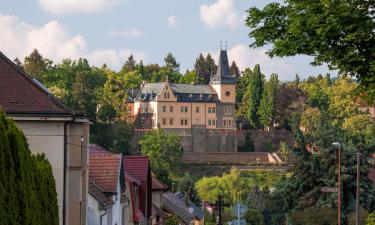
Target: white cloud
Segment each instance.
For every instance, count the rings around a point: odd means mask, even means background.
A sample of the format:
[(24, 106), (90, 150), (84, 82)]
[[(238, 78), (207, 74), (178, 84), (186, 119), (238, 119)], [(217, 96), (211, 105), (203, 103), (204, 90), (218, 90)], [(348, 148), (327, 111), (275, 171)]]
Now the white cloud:
[[(286, 63), (283, 59), (279, 58), (270, 58), (266, 53), (267, 49), (261, 48), (253, 49), (248, 47), (248, 46), (243, 44), (239, 44), (234, 46), (228, 50), (228, 60), (231, 66), (232, 61), (235, 61), (240, 70), (243, 70), (248, 67), (252, 69), (257, 64), (261, 65), (261, 70), (264, 75), (268, 78), (270, 74), (275, 73), (279, 75), (279, 80), (290, 80), (290, 74), (294, 74), (297, 68), (292, 67), (291, 64)], [(216, 63), (218, 62), (219, 52), (211, 53)]]
[(118, 0), (38, 0), (43, 9), (49, 13), (58, 15), (59, 14), (69, 13), (90, 12), (100, 11), (101, 10), (115, 5), (118, 4)]
[(119, 30), (110, 30), (108, 33), (109, 36), (112, 37), (116, 37), (133, 38), (143, 36), (143, 32), (140, 30), (132, 28), (133, 29)]
[(216, 0), (218, 1), (210, 5), (208, 5), (204, 4), (200, 6), (200, 17), (204, 24), (208, 27), (212, 28), (222, 26), (236, 27), (237, 25), (241, 23), (241, 18), (237, 13), (235, 10), (234, 5), (234, 0)]
[(10, 15), (0, 15), (0, 50), (10, 58), (13, 59), (17, 57), (22, 61), (24, 57), (30, 54), (35, 47), (43, 55), (41, 56), (51, 59), (57, 63), (66, 58), (76, 59), (80, 57), (87, 57), (92, 65), (100, 66), (105, 63), (115, 69), (119, 69), (123, 63), (130, 54), (134, 55), (136, 59), (146, 59), (147, 57), (146, 53), (128, 49), (122, 49), (118, 50), (112, 49), (107, 49), (103, 50), (99, 49), (92, 52), (88, 51), (85, 39), (80, 35), (71, 36), (64, 26), (57, 21), (52, 21), (40, 27), (33, 26), (22, 21), (18, 17)]
[(176, 16), (172, 15), (167, 18), (167, 22), (169, 27), (176, 27), (180, 22), (178, 18)]

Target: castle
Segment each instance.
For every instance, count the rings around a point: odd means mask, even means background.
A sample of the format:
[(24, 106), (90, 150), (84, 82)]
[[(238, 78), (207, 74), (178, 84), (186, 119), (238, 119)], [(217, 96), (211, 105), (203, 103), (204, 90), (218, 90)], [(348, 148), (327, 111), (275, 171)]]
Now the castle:
[(237, 151), (237, 144), (236, 137), (220, 134), (227, 132), (233, 131), (237, 128), (234, 120), (236, 93), (236, 79), (234, 75), (230, 74), (228, 59), (226, 50), (221, 50), (218, 63), (218, 68), (216, 74), (212, 76), (208, 85), (194, 84), (179, 84), (171, 83), (167, 78), (165, 82), (155, 83), (145, 83), (134, 97), (129, 99), (128, 106), (132, 114), (135, 118), (135, 126), (139, 131), (143, 129), (156, 129), (160, 128), (166, 131), (171, 131), (175, 132), (182, 137), (182, 146), (185, 152), (220, 152)]

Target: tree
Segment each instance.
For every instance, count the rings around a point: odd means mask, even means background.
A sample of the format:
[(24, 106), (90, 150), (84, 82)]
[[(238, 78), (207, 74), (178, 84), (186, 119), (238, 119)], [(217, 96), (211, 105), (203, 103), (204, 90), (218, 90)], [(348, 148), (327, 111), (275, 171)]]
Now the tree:
[(279, 82), (277, 74), (271, 74), (269, 81), (265, 83), (265, 88), (263, 92), (262, 97), (258, 111), (259, 118), (261, 123), (263, 127), (272, 126), (273, 126), (275, 120), (276, 106), (276, 98), (278, 94)]
[(247, 90), (247, 94), (248, 98), (247, 101), (248, 107), (247, 111), (246, 116), (250, 124), (253, 128), (259, 128), (260, 126), (260, 122), (257, 114), (260, 103), (262, 97), (263, 89), (263, 84), (262, 75), (260, 71), (260, 66), (257, 64), (254, 69), (254, 73), (250, 78), (248, 86), (246, 92)]
[(375, 122), (371, 116), (367, 114), (359, 114), (351, 117), (347, 118), (343, 124), (343, 128), (347, 131), (348, 137), (349, 140), (355, 143), (364, 143), (368, 145), (374, 145), (375, 143)]
[(0, 223), (12, 225), (28, 224), (33, 225), (45, 225), (49, 224), (58, 225), (58, 215), (57, 194), (55, 188), (55, 183), (52, 171), (52, 167), (46, 159), (44, 155), (33, 155), (29, 149), (25, 137), (20, 129), (16, 126), (15, 122), (7, 118), (3, 112), (0, 112), (0, 176), (0, 204), (7, 207), (0, 207)]
[(186, 200), (188, 201), (192, 201), (194, 204), (199, 206), (201, 202), (198, 195), (195, 185), (195, 181), (194, 177), (190, 174), (186, 172), (179, 182), (179, 191), (184, 194)]
[(187, 70), (184, 75), (180, 77), (179, 83), (189, 84), (196, 83), (197, 83), (198, 79), (197, 81), (197, 75), (195, 71), (195, 70), (190, 71), (188, 70)]
[(180, 145), (180, 138), (174, 133), (165, 133), (163, 130), (159, 129), (146, 132), (139, 141), (141, 148), (142, 153), (150, 158), (151, 167), (153, 171), (157, 174), (158, 170), (165, 170), (170, 171), (175, 168), (179, 163), (181, 159), (182, 155), (182, 151)]
[(317, 108), (310, 108), (312, 107), (308, 108), (302, 113), (301, 117), (300, 126), (304, 128), (306, 132), (307, 131), (312, 132), (318, 131), (321, 129), (322, 125), (322, 118), (321, 111)]
[(246, 115), (247, 110), (248, 106), (246, 103), (247, 103), (249, 95), (248, 97), (247, 94), (247, 90), (249, 83), (250, 78), (253, 74), (252, 70), (250, 68), (246, 68), (242, 73), (242, 77), (241, 75), (237, 80), (236, 89), (236, 105), (238, 109), (239, 107), (238, 113), (242, 115)]
[(254, 209), (250, 209), (246, 212), (245, 216), (246, 222), (251, 225), (264, 225), (264, 219), (263, 214), (258, 210)]
[(232, 61), (232, 63), (230, 67), (230, 73), (236, 77), (238, 79), (240, 75), (240, 73), (239, 68), (238, 68), (236, 63), (234, 62), (236, 61)]
[(367, 225), (375, 225), (375, 212), (371, 213), (370, 213), (367, 219), (366, 224)]
[(168, 53), (166, 57), (164, 58), (165, 64), (166, 67), (170, 69), (170, 70), (174, 72), (178, 72), (179, 71), (180, 63), (177, 63), (176, 59), (175, 58), (172, 54), (173, 53)]
[(201, 53), (196, 60), (194, 67), (196, 72), (198, 76), (198, 81), (204, 84), (208, 84), (212, 75), (213, 75), (216, 73), (217, 67), (213, 59), (209, 53), (207, 55), (205, 59), (202, 53)]
[(284, 4), (272, 3), (261, 9), (253, 7), (248, 10), (248, 16), (246, 20), (246, 24), (251, 30), (249, 35), (252, 39), (251, 47), (261, 47), (267, 45), (272, 46), (268, 53), (271, 56), (292, 56), (300, 54), (308, 55), (314, 57), (313, 65), (319, 65), (323, 63), (327, 63), (331, 69), (339, 69), (341, 74), (347, 74), (358, 78), (360, 84), (360, 90), (366, 93), (366, 97), (370, 100), (375, 100), (375, 70), (374, 68), (375, 36), (373, 32), (375, 28), (374, 11), (374, 4), (366, 0), (360, 0), (352, 1), (348, 0), (338, 1), (308, 1), (286, 0)]
[(124, 84), (124, 88), (129, 89), (135, 89), (139, 88), (142, 82), (142, 78), (141, 74), (138, 71), (134, 70), (136, 71), (131, 71), (127, 73), (125, 73), (123, 78)]
[(31, 76), (38, 79), (40, 82), (41, 80), (41, 74), (46, 68), (46, 61), (43, 57), (38, 51), (37, 49), (34, 49), (30, 55), (25, 57), (23, 67), (26, 73), (27, 73)]
[(127, 73), (135, 70), (136, 68), (136, 62), (133, 55), (131, 54), (128, 58), (127, 60), (122, 67), (121, 72), (122, 73)]

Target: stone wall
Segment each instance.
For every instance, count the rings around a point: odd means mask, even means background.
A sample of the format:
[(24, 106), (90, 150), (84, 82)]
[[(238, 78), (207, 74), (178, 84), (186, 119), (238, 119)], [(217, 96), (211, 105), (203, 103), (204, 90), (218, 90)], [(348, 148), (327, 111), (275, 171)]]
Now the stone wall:
[(287, 145), (292, 145), (294, 142), (294, 137), (291, 131), (283, 130), (268, 130), (270, 131), (264, 130), (243, 130), (241, 131), (237, 131), (238, 133), (238, 146), (242, 146), (245, 145), (245, 137), (247, 133), (249, 134), (254, 148), (254, 151), (258, 152), (269, 151), (275, 151), (279, 149), (279, 146), (280, 142), (286, 142)]

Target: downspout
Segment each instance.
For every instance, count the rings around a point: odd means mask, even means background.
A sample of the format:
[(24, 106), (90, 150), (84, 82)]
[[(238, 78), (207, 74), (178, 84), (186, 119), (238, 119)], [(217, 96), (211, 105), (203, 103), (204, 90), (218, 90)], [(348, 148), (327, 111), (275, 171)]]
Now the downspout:
[(193, 138), (194, 140), (193, 133), (193, 122), (192, 118), (193, 120), (192, 116), (193, 112), (192, 103), (191, 101), (191, 108), (190, 112), (191, 116), (191, 138), (192, 148), (192, 152), (194, 152), (194, 143)]
[(75, 120), (75, 116), (73, 113), (72, 116), (73, 117), (72, 121), (65, 121), (64, 124), (64, 165), (63, 184), (63, 219), (63, 225), (66, 225), (66, 189), (67, 171), (67, 165), (68, 167), (67, 160), (67, 144), (68, 146), (67, 137), (67, 126), (70, 122), (74, 122)]

